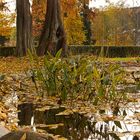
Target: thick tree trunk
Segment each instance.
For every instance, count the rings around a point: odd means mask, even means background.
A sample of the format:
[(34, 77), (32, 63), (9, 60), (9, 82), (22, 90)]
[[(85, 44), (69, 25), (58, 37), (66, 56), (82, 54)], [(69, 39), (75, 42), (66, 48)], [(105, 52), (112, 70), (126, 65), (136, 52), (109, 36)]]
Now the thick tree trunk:
[(31, 46), (31, 38), (32, 34), (31, 29), (32, 25), (31, 18), (30, 5), (29, 0), (16, 0), (17, 14), (17, 21), (16, 26), (17, 24), (17, 37), (16, 52), (17, 56), (22, 56), (26, 55), (28, 47), (30, 50)]
[(60, 0), (47, 0), (47, 9), (46, 14), (45, 21), (42, 33), (40, 39), (39, 45), (38, 47), (37, 54), (41, 56), (42, 55), (44, 55), (47, 51), (51, 53), (53, 55), (55, 55), (59, 49), (60, 50), (62, 47), (62, 52), (65, 56), (66, 50), (66, 37), (64, 29), (61, 18), (60, 4)]

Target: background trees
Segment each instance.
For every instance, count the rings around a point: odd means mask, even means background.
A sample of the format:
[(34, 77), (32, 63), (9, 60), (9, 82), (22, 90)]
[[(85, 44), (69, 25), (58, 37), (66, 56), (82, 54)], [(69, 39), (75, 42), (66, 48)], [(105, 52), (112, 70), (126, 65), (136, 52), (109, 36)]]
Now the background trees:
[(11, 34), (13, 30), (13, 24), (15, 20), (13, 19), (15, 19), (15, 15), (14, 13), (10, 13), (8, 7), (6, 6), (6, 2), (3, 0), (1, 0), (0, 3), (0, 43), (3, 47), (4, 46), (6, 41), (10, 39)]
[[(43, 48), (39, 47), (38, 52), (42, 52), (43, 55), (47, 50), (46, 48), (52, 49), (54, 54), (60, 47), (57, 46), (58, 40), (63, 37), (64, 44), (72, 45), (93, 44), (96, 42), (96, 45), (135, 45), (139, 43), (140, 38), (138, 37), (140, 32), (139, 29), (139, 18), (138, 13), (139, 15), (140, 8), (129, 8), (124, 6), (123, 4), (119, 5), (113, 5), (111, 2), (109, 6), (102, 9), (89, 9), (88, 5), (90, 1), (86, 0), (61, 0), (61, 4), (58, 4), (55, 9), (50, 6), (47, 7), (48, 2), (50, 4), (49, 0), (42, 0), (33, 0), (32, 11), (32, 18), (33, 28), (31, 25), (31, 17), (29, 0), (17, 0), (17, 54), (20, 56), (26, 55), (27, 48), (31, 48), (31, 37), (33, 34), (33, 42), (39, 42), (39, 38), (40, 40), (39, 46)], [(7, 39), (11, 37), (11, 33), (15, 33), (13, 30), (14, 16), (7, 14), (7, 8), (5, 0), (0, 0), (0, 10), (5, 10), (0, 13), (0, 40), (4, 38)], [(62, 27), (64, 22), (64, 27), (65, 28), (61, 28), (61, 33), (64, 35), (60, 35), (59, 39), (56, 35), (59, 24)], [(50, 19), (48, 12), (51, 8), (53, 14), (54, 20)], [(43, 46), (48, 46), (48, 40), (51, 40), (50, 47), (45, 48)], [(45, 32), (50, 32), (48, 37), (43, 37), (47, 33)], [(56, 24), (48, 25), (47, 22), (56, 23)], [(52, 32), (48, 29), (51, 28)], [(64, 29), (65, 29), (66, 33), (65, 35)], [(65, 38), (65, 37), (67, 37), (67, 42)], [(20, 6), (22, 2), (22, 7)], [(59, 9), (63, 9), (60, 11)], [(57, 47), (53, 47), (56, 45)]]
[(98, 10), (98, 9), (95, 11), (96, 15), (93, 21), (94, 26), (93, 27), (93, 32), (95, 41), (96, 39), (96, 44), (99, 45), (119, 45), (117, 46), (124, 45), (133, 45), (134, 43), (134, 31), (133, 33), (134, 26), (134, 22), (132, 13), (133, 9), (125, 7), (124, 6), (124, 5), (117, 5), (110, 4), (109, 6), (101, 10)]
[(8, 38), (6, 39), (10, 38), (11, 34), (13, 28), (12, 25), (14, 22), (14, 15), (9, 15), (7, 14), (3, 11), (1, 11), (0, 14), (0, 38), (3, 38), (1, 37), (6, 38)]
[(84, 27), (84, 25), (81, 14), (80, 15), (81, 11), (81, 8), (79, 6), (79, 2), (76, 1), (78, 0), (62, 0), (62, 6), (61, 4), (62, 10), (62, 16), (67, 37), (67, 43), (72, 45), (75, 44), (83, 44), (84, 41), (85, 43), (86, 37)]

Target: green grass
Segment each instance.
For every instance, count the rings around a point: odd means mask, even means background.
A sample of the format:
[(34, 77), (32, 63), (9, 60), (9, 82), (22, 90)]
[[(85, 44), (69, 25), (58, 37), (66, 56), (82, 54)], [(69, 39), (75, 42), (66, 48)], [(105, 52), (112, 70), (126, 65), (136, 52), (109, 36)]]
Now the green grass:
[(119, 57), (113, 58), (104, 58), (99, 57), (99, 60), (102, 59), (100, 60), (104, 59), (105, 63), (107, 61), (123, 61), (127, 62), (134, 61), (140, 61), (140, 57), (127, 57), (123, 58)]

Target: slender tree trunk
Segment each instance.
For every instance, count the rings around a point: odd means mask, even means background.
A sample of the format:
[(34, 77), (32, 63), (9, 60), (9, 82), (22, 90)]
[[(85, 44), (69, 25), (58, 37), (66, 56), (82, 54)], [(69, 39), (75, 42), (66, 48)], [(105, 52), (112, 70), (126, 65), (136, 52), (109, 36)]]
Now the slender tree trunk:
[(91, 35), (92, 37), (91, 28), (91, 23), (88, 16), (90, 10), (88, 6), (87, 7), (87, 2), (84, 0), (83, 7), (83, 20), (85, 33), (86, 37), (86, 41), (83, 43), (86, 45), (90, 45), (91, 43)]
[(55, 55), (59, 49), (60, 51), (61, 47), (64, 55), (65, 55), (66, 51), (66, 37), (64, 29), (61, 18), (60, 4), (60, 0), (47, 0), (47, 7), (45, 21), (42, 33), (40, 39), (38, 48), (37, 53), (39, 56), (44, 55), (47, 51), (51, 53), (53, 55)]
[(17, 37), (16, 52), (17, 56), (22, 56), (26, 55), (28, 47), (30, 50), (31, 46), (31, 38), (32, 34), (31, 30), (32, 26), (31, 18), (30, 5), (29, 0), (16, 0), (17, 16), (17, 21), (16, 26), (17, 24)]

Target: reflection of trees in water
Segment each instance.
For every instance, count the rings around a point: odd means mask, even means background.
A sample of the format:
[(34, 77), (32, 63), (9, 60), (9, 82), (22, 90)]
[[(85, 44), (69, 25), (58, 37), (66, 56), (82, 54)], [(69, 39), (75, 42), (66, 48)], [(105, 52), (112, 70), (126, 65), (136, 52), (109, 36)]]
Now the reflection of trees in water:
[(49, 129), (48, 127), (44, 128), (47, 132), (52, 133), (56, 135), (60, 135), (65, 137), (69, 139), (82, 140), (80, 139), (86, 138), (90, 135), (90, 131), (88, 131), (88, 123), (87, 118), (82, 115), (78, 114), (79, 113), (75, 113), (65, 116), (63, 115), (59, 116), (55, 115), (62, 111), (64, 111), (64, 108), (59, 108), (61, 109), (52, 109), (48, 111), (41, 112), (39, 111), (35, 112), (35, 124), (49, 124), (56, 124), (63, 123), (64, 125), (65, 126), (61, 126), (56, 129)]
[[(126, 127), (125, 121), (118, 121), (114, 120), (98, 121), (96, 120), (97, 116), (94, 119), (94, 116), (90, 117), (87, 117), (82, 114), (77, 113), (73, 112), (73, 114), (65, 115), (55, 115), (60, 113), (61, 112), (65, 111), (65, 107), (55, 108), (43, 111), (35, 110), (35, 108), (32, 103), (26, 103), (19, 105), (18, 109), (22, 111), (18, 113), (19, 119), (19, 125), (30, 125), (31, 119), (34, 114), (35, 122), (35, 126), (40, 129), (44, 130), (55, 135), (59, 135), (67, 138), (70, 140), (82, 140), (86, 139), (93, 140), (91, 139), (98, 140), (116, 140), (121, 139), (114, 133), (117, 132), (122, 132), (121, 130), (123, 130), (123, 132), (131, 131), (133, 132), (134, 131), (138, 129), (138, 127), (134, 130), (133, 129), (128, 127), (132, 127), (134, 125), (127, 125)], [(116, 116), (123, 116), (123, 114), (127, 114), (125, 116), (128, 114), (133, 116), (132, 111), (131, 113), (129, 109), (117, 108), (112, 113)], [(133, 136), (128, 134), (126, 137), (124, 134), (124, 138), (128, 138), (134, 140), (138, 140), (138, 136)], [(99, 117), (106, 114), (110, 114), (112, 112), (103, 110), (104, 111), (99, 111)], [(58, 127), (54, 128), (56, 129), (51, 129), (51, 127), (45, 126), (48, 125), (52, 125), (52, 124), (56, 125), (56, 127), (58, 123)], [(46, 124), (42, 127), (38, 124)], [(59, 125), (60, 124), (65, 124), (63, 125)]]
[(139, 140), (139, 139), (136, 135), (135, 137), (134, 135), (133, 140)]
[[(49, 133), (51, 133), (55, 135), (60, 135), (69, 139), (69, 140), (73, 140), (91, 139), (95, 139), (100, 140), (98, 139), (105, 140), (110, 140), (114, 139), (116, 140), (120, 138), (117, 135), (108, 129), (110, 128), (110, 124), (109, 122), (97, 122), (99, 123), (92, 121), (87, 117), (86, 117), (83, 115), (78, 113), (74, 113), (69, 115), (55, 115), (65, 110), (64, 108), (60, 108), (58, 109), (52, 109), (44, 111), (38, 111), (36, 110), (34, 111), (35, 123), (38, 127), (37, 128), (45, 130)], [(20, 104), (20, 108), (22, 113), (19, 114), (20, 124), (24, 125), (24, 121), (26, 125), (27, 124), (27, 120), (25, 119), (31, 120), (32, 115), (31, 111), (32, 105), (30, 104), (26, 105), (24, 103), (22, 107)], [(49, 127), (40, 127), (36, 124), (44, 124), (48, 125), (55, 124), (59, 124), (62, 123), (65, 125), (59, 127), (55, 129), (49, 129)], [(116, 129), (115, 125), (113, 126), (111, 126), (113, 129), (114, 130)], [(29, 109), (27, 109), (27, 106), (29, 106)], [(21, 118), (21, 114), (22, 116)], [(91, 119), (93, 120), (93, 118)]]
[(1, 140), (52, 140), (54, 139), (50, 137), (46, 137), (32, 132), (30, 132), (24, 131), (26, 132), (22, 131), (14, 131), (6, 135), (1, 138), (0, 139)]

